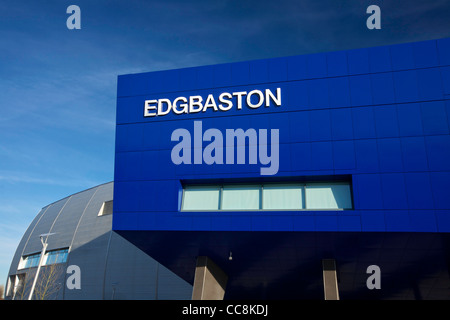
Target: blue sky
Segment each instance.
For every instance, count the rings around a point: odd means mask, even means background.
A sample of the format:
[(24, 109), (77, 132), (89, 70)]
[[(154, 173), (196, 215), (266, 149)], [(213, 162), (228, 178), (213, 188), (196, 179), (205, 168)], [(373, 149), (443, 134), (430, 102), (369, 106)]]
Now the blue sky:
[[(43, 206), (79, 191), (113, 180), (116, 89), (118, 75), (221, 63), (339, 50), (450, 37), (450, 4), (447, 0), (425, 1), (378, 1), (330, 0), (223, 1), (207, 0), (194, 1), (80, 0), (29, 1), (17, 0), (0, 0), (0, 284), (5, 284), (12, 257), (19, 242), (29, 224)], [(366, 25), (366, 8), (373, 3), (381, 7), (381, 30), (367, 30)], [(68, 30), (66, 26), (66, 8), (73, 3), (81, 8), (81, 30)]]

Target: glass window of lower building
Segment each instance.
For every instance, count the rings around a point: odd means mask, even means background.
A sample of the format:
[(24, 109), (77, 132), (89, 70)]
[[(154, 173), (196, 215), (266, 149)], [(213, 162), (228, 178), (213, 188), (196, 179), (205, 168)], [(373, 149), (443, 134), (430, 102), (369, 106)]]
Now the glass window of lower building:
[(46, 253), (44, 258), (43, 265), (48, 265), (60, 263), (65, 263), (67, 260), (68, 253), (68, 249), (67, 248), (65, 249), (53, 250)]
[(201, 186), (184, 186), (181, 211), (243, 211), (266, 210), (342, 210), (353, 209), (352, 198), (352, 191), (350, 182), (312, 182), (310, 183), (278, 183), (234, 185), (229, 184)]
[(39, 263), (40, 257), (40, 253), (36, 253), (34, 254), (28, 255), (21, 258), (18, 269), (24, 269), (28, 268), (37, 267)]
[[(44, 258), (41, 265), (48, 265), (60, 263), (64, 263), (67, 261), (68, 253), (68, 248), (64, 248), (62, 249), (52, 250), (45, 253)], [(38, 267), (41, 254), (39, 253), (28, 255), (21, 258), (18, 269), (24, 269), (29, 268)]]

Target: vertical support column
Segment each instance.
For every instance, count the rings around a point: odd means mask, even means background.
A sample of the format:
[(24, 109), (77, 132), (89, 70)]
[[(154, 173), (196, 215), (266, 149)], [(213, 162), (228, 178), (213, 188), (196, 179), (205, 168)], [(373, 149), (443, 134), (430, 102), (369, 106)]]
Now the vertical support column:
[(322, 259), (323, 274), (324, 290), (325, 300), (339, 300), (339, 293), (337, 281), (336, 267), (336, 263), (334, 259)]
[(225, 290), (228, 278), (225, 272), (219, 267), (209, 258), (205, 256), (199, 256), (197, 259), (194, 282), (193, 287), (192, 300), (223, 300), (225, 294)]

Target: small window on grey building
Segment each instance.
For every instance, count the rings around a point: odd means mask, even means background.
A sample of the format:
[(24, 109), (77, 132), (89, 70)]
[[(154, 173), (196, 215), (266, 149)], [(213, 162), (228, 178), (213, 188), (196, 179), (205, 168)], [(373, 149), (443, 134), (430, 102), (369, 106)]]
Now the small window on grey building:
[(25, 290), (25, 285), (26, 273), (20, 273), (22, 274), (11, 275), (8, 280), (6, 295), (6, 297), (10, 297), (13, 299), (18, 299), (22, 300), (24, 298)]
[(98, 216), (102, 216), (112, 214), (113, 210), (113, 200), (109, 200), (111, 201), (107, 201), (103, 202), (102, 206), (99, 211)]
[(25, 256), (21, 257), (21, 259), (19, 263), (18, 270), (35, 267), (37, 267), (39, 263), (40, 257), (40, 253), (34, 253), (36, 254), (32, 254)]

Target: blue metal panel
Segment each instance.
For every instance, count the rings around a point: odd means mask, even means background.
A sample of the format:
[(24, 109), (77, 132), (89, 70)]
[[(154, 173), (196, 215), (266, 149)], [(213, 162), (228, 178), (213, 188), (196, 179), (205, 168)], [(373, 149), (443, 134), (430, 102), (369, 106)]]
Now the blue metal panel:
[(350, 75), (361, 74), (365, 74), (369, 73), (369, 51), (366, 47), (362, 49), (358, 49), (349, 51), (348, 54), (348, 65), (349, 73)]
[(443, 89), (440, 72), (438, 68), (431, 68), (429, 69), (417, 69), (417, 75), (419, 94), (419, 99), (427, 101), (425, 100), (443, 99)]
[(353, 132), (352, 113), (350, 108), (343, 108), (339, 109), (330, 109), (331, 127), (331, 134), (333, 140), (342, 140), (353, 139)]
[(351, 139), (346, 141), (333, 141), (333, 161), (335, 170), (348, 169), (352, 169), (352, 172), (356, 168), (354, 143)]
[(417, 70), (409, 70), (405, 71), (393, 72), (394, 83), (396, 96), (396, 102), (400, 103), (409, 102), (419, 101), (417, 74)]
[(434, 207), (433, 197), (431, 189), (429, 173), (425, 172), (420, 172), (414, 173), (410, 172), (404, 174), (408, 200), (409, 209), (433, 209)]
[(378, 150), (377, 141), (374, 139), (360, 139), (354, 141), (355, 147), (356, 168), (358, 173), (369, 173), (378, 172), (379, 168), (378, 154)]
[(214, 67), (213, 72), (213, 87), (223, 87), (232, 85), (232, 72), (231, 65), (229, 64), (225, 64), (221, 65), (218, 65)]
[(306, 62), (307, 78), (311, 79), (314, 78), (323, 78), (327, 76), (327, 63), (326, 54), (324, 53), (317, 53), (319, 54), (310, 55), (306, 56)]
[(378, 106), (373, 109), (376, 129), (376, 133), (378, 138), (398, 137), (399, 135), (398, 125), (397, 112), (395, 105), (388, 105), (386, 106)]
[(328, 91), (329, 93), (328, 83), (327, 79), (315, 79), (307, 82), (308, 87), (307, 87), (309, 98), (309, 107), (312, 109), (318, 109), (329, 108), (329, 100)]
[(404, 177), (402, 173), (388, 173), (380, 175), (381, 179), (381, 183), (383, 198), (383, 204), (384, 208), (388, 210), (393, 209), (408, 209), (408, 207)]
[(444, 95), (450, 95), (450, 67), (444, 67), (440, 68), (441, 73), (443, 82), (443, 89)]
[(317, 110), (309, 112), (310, 133), (310, 137), (312, 141), (318, 141), (331, 140), (331, 129), (330, 110)]
[(354, 127), (354, 133), (355, 139), (376, 138), (375, 122), (374, 117), (374, 112), (372, 107), (367, 107), (365, 108), (352, 108), (352, 112)]
[(441, 39), (437, 40), (438, 56), (440, 65), (450, 65), (450, 38), (444, 38), (446, 39)]
[(425, 102), (421, 103), (421, 113), (424, 132), (425, 135), (430, 135), (449, 134), (449, 129), (447, 121), (447, 116), (444, 101), (433, 101), (429, 102)]
[(438, 59), (438, 55), (436, 41), (431, 40), (429, 41), (425, 41), (413, 43), (412, 44), (413, 53), (415, 65), (416, 68), (423, 68), (434, 67), (439, 65)]
[(372, 210), (370, 211), (363, 211), (361, 214), (361, 219), (362, 231), (368, 232), (373, 231), (386, 231), (386, 225), (385, 221), (384, 212), (382, 211), (376, 211)]
[(355, 200), (355, 209), (383, 209), (382, 193), (381, 188), (381, 180), (379, 174), (361, 174), (353, 176), (354, 186), (354, 192), (357, 196)]
[(359, 75), (355, 76), (349, 77), (350, 89), (350, 98), (352, 106), (360, 106), (371, 105), (373, 100), (372, 99), (372, 91), (371, 86), (370, 75)]
[(428, 164), (426, 151), (425, 146), (425, 140), (423, 136), (418, 137), (405, 137), (401, 138), (401, 145), (403, 157), (403, 164), (405, 172), (424, 171), (428, 171)]
[(328, 76), (331, 77), (343, 76), (348, 75), (347, 56), (347, 52), (343, 51), (339, 51), (341, 52), (337, 52), (327, 53), (327, 64)]
[(421, 111), (421, 107), (420, 103), (408, 103), (404, 104), (398, 104), (397, 106), (398, 122), (399, 132), (401, 136), (419, 136), (423, 135), (422, 118)]
[(433, 197), (436, 209), (446, 209), (450, 207), (450, 183), (449, 185), (450, 177), (450, 172), (430, 172), (430, 179)]
[(240, 63), (235, 63), (231, 64), (231, 81), (232, 85), (244, 85), (248, 83), (250, 83), (250, 66), (248, 62), (238, 62)]
[(414, 69), (415, 67), (414, 59), (412, 50), (412, 46), (409, 42), (404, 44), (395, 45), (390, 47), (390, 53), (392, 64), (393, 71), (409, 69)]
[(374, 74), (371, 74), (371, 86), (372, 90), (373, 102), (375, 105), (380, 104), (386, 104), (395, 103), (395, 93), (393, 80), (392, 73), (378, 73)]
[(339, 107), (346, 107), (350, 105), (350, 90), (348, 77), (340, 77), (336, 78), (329, 78), (328, 81), (329, 93), (329, 97), (330, 107), (334, 108)]
[(324, 141), (322, 142), (315, 142), (311, 143), (312, 170), (333, 170), (333, 157), (332, 142), (328, 141)]
[(381, 72), (385, 72), (392, 71), (391, 57), (390, 52), (390, 48), (385, 46), (386, 47), (377, 47), (369, 48), (369, 62), (370, 72), (374, 73)]
[(435, 136), (426, 136), (425, 139), (427, 151), (429, 166), (430, 171), (448, 171), (450, 168), (450, 148), (448, 147), (450, 143), (450, 135), (437, 135)]
[(385, 139), (379, 139), (377, 143), (378, 145), (379, 164), (381, 172), (399, 172), (403, 171), (403, 163), (402, 159), (400, 139), (398, 138), (389, 138)]
[(273, 59), (269, 59), (268, 61), (268, 65), (269, 81), (274, 82), (286, 81), (287, 79), (287, 62), (286, 58), (277, 58)]
[(266, 60), (256, 60), (258, 61), (253, 61), (249, 62), (250, 68), (250, 83), (263, 83), (268, 82), (269, 77), (268, 70), (268, 61)]

